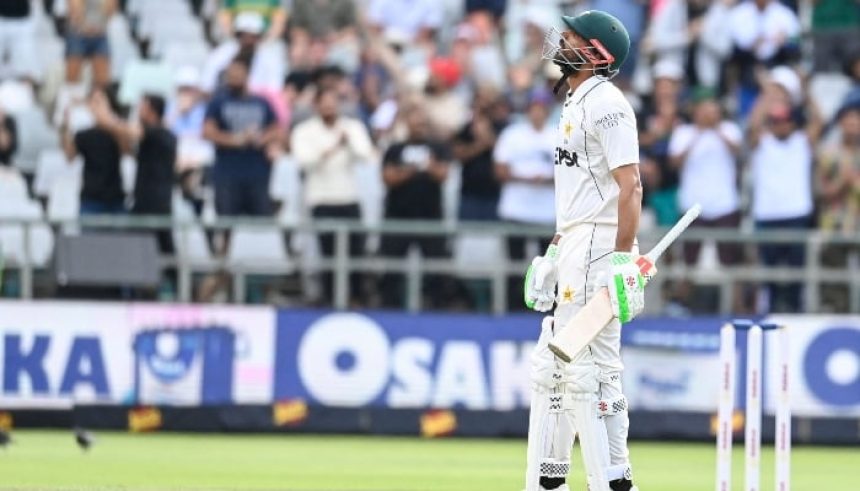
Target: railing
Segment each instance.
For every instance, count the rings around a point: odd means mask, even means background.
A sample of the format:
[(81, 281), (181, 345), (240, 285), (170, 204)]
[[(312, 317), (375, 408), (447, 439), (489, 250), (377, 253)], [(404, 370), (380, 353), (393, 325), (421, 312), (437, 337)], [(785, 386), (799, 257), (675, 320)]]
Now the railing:
[[(376, 226), (367, 226), (358, 221), (320, 220), (289, 226), (267, 219), (220, 219), (213, 223), (190, 221), (177, 222), (165, 217), (101, 216), (61, 222), (3, 219), (1, 226), (19, 225), (23, 227), (23, 258), (19, 261), (7, 261), (6, 268), (20, 270), (21, 298), (32, 298), (34, 266), (29, 256), (32, 226), (48, 224), (58, 231), (83, 228), (114, 229), (172, 229), (180, 243), (192, 227), (215, 231), (232, 229), (237, 226), (275, 228), (296, 233), (333, 233), (335, 238), (334, 254), (311, 265), (301, 260), (296, 263), (302, 275), (331, 270), (334, 278), (333, 303), (337, 309), (346, 309), (350, 298), (349, 274), (353, 272), (380, 273), (403, 273), (406, 278), (406, 306), (409, 311), (421, 311), (421, 280), (425, 274), (446, 274), (462, 277), (487, 279), (491, 287), (491, 311), (496, 314), (505, 313), (507, 306), (507, 277), (523, 274), (529, 261), (510, 261), (506, 255), (489, 262), (458, 261), (453, 258), (431, 259), (412, 253), (402, 260), (373, 255), (357, 258), (349, 258), (349, 234), (356, 232), (368, 235), (397, 234), (456, 237), (464, 235), (481, 235), (503, 240), (511, 235), (545, 240), (554, 232), (551, 228), (494, 222), (461, 222), (457, 224), (429, 221), (388, 221)], [(735, 288), (743, 284), (803, 282), (805, 311), (814, 313), (822, 310), (819, 288), (823, 283), (841, 285), (850, 291), (850, 312), (860, 312), (860, 267), (857, 260), (850, 261), (847, 267), (828, 268), (821, 265), (822, 247), (832, 244), (860, 247), (860, 236), (835, 235), (811, 230), (753, 231), (734, 229), (689, 229), (669, 250), (679, 251), (685, 241), (716, 241), (740, 244), (749, 248), (763, 243), (804, 244), (806, 258), (803, 268), (771, 267), (746, 263), (736, 266), (719, 266), (716, 270), (684, 265), (681, 254), (674, 254), (675, 260), (658, 263), (659, 273), (649, 291), (660, 292), (665, 282), (686, 279), (697, 285), (714, 285), (720, 289), (720, 314), (731, 314)], [(245, 299), (245, 277), (250, 274), (280, 274), (279, 265), (266, 263), (230, 264), (224, 256), (206, 260), (188, 257), (186, 248), (177, 244), (175, 256), (162, 258), (161, 268), (176, 268), (178, 301), (191, 302), (193, 274), (224, 270), (234, 276), (234, 299)], [(643, 252), (655, 244), (666, 230), (658, 228), (641, 232), (639, 238)], [(662, 295), (649, 293), (648, 311), (659, 312), (663, 306)]]

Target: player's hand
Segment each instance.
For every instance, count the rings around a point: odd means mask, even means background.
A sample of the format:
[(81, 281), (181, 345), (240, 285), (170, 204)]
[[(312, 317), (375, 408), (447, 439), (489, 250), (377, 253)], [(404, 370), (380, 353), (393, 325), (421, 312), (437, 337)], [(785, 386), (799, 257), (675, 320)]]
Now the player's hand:
[(545, 254), (534, 258), (526, 273), (524, 288), (524, 300), (527, 307), (536, 311), (545, 312), (551, 310), (554, 304), (557, 279), (557, 264), (558, 246), (551, 243)]
[(627, 323), (643, 311), (645, 302), (644, 295), (645, 286), (656, 273), (656, 268), (652, 262), (645, 257), (625, 252), (614, 252), (610, 258), (609, 272), (606, 276), (606, 283), (609, 293), (614, 315), (623, 323)]

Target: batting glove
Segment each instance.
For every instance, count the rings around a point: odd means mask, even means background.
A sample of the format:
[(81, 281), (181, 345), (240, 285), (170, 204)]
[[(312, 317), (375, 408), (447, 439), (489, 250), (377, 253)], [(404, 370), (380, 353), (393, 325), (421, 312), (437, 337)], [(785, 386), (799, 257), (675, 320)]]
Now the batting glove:
[(650, 279), (656, 274), (656, 267), (646, 257), (624, 252), (613, 252), (610, 258), (610, 264), (606, 282), (610, 297), (613, 312), (622, 324), (628, 322), (637, 316), (644, 308), (645, 302), (644, 293), (645, 287)]
[(526, 273), (524, 288), (525, 305), (531, 309), (542, 312), (549, 311), (554, 306), (557, 280), (557, 265), (558, 245), (550, 244), (545, 254), (534, 258)]

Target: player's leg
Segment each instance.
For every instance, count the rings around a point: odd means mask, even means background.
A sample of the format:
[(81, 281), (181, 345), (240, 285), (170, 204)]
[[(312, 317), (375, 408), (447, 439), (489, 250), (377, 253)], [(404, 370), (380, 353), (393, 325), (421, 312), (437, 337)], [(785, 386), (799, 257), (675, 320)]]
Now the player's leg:
[[(595, 361), (600, 370), (600, 384), (598, 409), (605, 425), (609, 449), (609, 460), (610, 466), (607, 473), (613, 491), (629, 491), (635, 489), (632, 484), (632, 471), (627, 443), (629, 424), (626, 400), (622, 394), (621, 375), (623, 368), (621, 357), (621, 323), (616, 319), (604, 328), (589, 346)], [(615, 227), (598, 227), (591, 253), (592, 259), (590, 269), (598, 272), (608, 270), (610, 253), (613, 249), (616, 232)], [(588, 299), (602, 286), (598, 274), (590, 275), (586, 289)]]
[(628, 406), (622, 391), (620, 372), (615, 373), (606, 373), (602, 375), (597, 406), (599, 413), (605, 425), (610, 455), (610, 465), (607, 475), (613, 491), (626, 491), (635, 490), (632, 480), (632, 468), (629, 457), (629, 452), (627, 444), (629, 427)]
[(574, 437), (570, 423), (564, 415), (562, 407), (562, 394), (557, 387), (562, 378), (562, 373), (547, 345), (552, 334), (553, 318), (548, 316), (544, 318), (540, 337), (531, 357), (531, 373), (532, 389), (528, 438), (526, 481), (526, 491), (542, 491), (546, 490), (567, 491), (566, 478), (570, 468), (570, 455)]
[(607, 473), (609, 466), (609, 454), (606, 430), (597, 410), (598, 369), (589, 353), (586, 349), (565, 368), (565, 377), (563, 407), (573, 429), (579, 440), (589, 491), (610, 491)]

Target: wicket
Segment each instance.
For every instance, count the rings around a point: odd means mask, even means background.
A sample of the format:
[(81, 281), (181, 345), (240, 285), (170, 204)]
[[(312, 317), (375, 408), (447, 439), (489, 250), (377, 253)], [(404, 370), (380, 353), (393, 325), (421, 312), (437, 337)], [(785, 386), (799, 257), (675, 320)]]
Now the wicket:
[(775, 491), (790, 491), (791, 413), (789, 395), (789, 382), (790, 378), (788, 329), (783, 326), (756, 324), (750, 321), (738, 320), (723, 326), (720, 333), (720, 385), (717, 432), (717, 480), (716, 491), (731, 491), (733, 420), (736, 379), (736, 331), (748, 330), (746, 376), (745, 447), (745, 491), (760, 491), (762, 392), (763, 331), (775, 330), (777, 339), (778, 388), (775, 409), (776, 414), (775, 445)]

